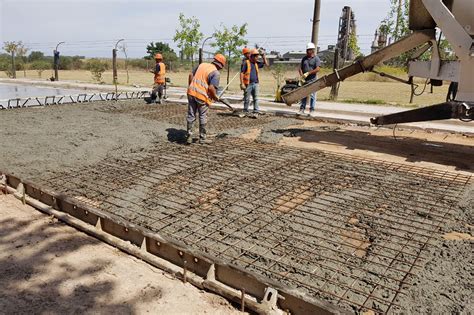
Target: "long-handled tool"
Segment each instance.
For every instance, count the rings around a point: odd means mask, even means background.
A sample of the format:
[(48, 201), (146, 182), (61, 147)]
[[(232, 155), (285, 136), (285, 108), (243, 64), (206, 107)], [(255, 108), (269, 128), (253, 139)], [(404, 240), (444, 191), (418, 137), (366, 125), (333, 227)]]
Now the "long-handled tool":
[(240, 76), (240, 72), (241, 71), (237, 72), (234, 76), (229, 82), (222, 90), (219, 94), (218, 96), (219, 98), (223, 95), (230, 85), (235, 79), (239, 74)]
[(220, 98), (219, 99), (218, 101), (222, 103), (228, 107), (228, 108), (234, 112), (235, 112), (235, 109), (226, 101)]

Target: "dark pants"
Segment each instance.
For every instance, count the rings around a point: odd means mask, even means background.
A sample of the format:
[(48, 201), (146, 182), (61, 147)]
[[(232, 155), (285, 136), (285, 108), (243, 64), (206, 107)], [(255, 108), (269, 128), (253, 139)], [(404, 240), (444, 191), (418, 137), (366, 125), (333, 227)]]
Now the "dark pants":
[(157, 94), (160, 100), (162, 99), (164, 88), (164, 84), (155, 84), (152, 91), (151, 96), (154, 101), (157, 97)]
[(207, 122), (207, 114), (209, 107), (208, 105), (197, 100), (196, 99), (195, 97), (188, 95), (188, 107), (187, 122), (189, 123), (193, 123), (197, 119), (197, 115), (199, 112), (199, 121), (200, 125), (205, 125)]

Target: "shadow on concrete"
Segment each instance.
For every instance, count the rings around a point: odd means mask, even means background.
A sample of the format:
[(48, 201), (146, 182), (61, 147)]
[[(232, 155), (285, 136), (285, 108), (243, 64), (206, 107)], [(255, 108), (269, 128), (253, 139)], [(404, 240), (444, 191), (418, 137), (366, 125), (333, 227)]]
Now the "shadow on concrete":
[[(65, 225), (59, 223), (41, 224), (35, 223), (35, 217), (24, 220), (14, 218), (0, 219), (0, 247), (3, 255), (0, 255), (0, 313), (5, 314), (78, 314), (92, 311), (107, 314), (130, 314), (134, 312), (134, 303), (140, 302), (138, 298), (131, 296), (129, 300), (118, 303), (109, 302), (116, 284), (112, 281), (96, 279), (113, 262), (110, 258), (88, 259), (82, 264), (71, 264), (66, 262), (56, 263), (59, 257), (75, 252), (82, 248), (98, 245), (102, 242), (90, 237), (74, 236), (56, 227)], [(71, 287), (70, 279), (81, 280), (79, 285)], [(48, 267), (56, 261), (54, 270)], [(155, 295), (151, 298), (160, 298)]]
[(169, 128), (165, 130), (169, 133), (167, 135), (168, 141), (169, 141), (173, 143), (184, 144), (186, 143), (187, 131), (182, 129), (170, 128)]
[(449, 166), (453, 166), (458, 170), (474, 172), (474, 164), (471, 163), (474, 159), (474, 146), (437, 142), (403, 136), (404, 137), (394, 137), (374, 135), (366, 132), (338, 129), (315, 130), (299, 128), (272, 130), (278, 134), (282, 134), (286, 137), (300, 137), (299, 142), (327, 144), (344, 147), (349, 150), (364, 150), (396, 156), (402, 157), (409, 162), (429, 162)]

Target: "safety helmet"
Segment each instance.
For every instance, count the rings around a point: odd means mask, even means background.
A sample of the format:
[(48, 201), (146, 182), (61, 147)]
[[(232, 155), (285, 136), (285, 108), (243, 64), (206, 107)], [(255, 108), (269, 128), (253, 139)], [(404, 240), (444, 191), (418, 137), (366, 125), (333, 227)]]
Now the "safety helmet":
[(155, 55), (155, 60), (162, 60), (163, 59), (162, 54), (158, 53), (156, 54)]
[(214, 57), (214, 62), (217, 62), (221, 64), (223, 68), (226, 64), (226, 59), (224, 55), (220, 54), (216, 54)]
[(310, 42), (310, 43), (307, 44), (306, 48), (307, 50), (312, 49), (316, 49), (315, 44)]
[(250, 53), (251, 50), (247, 47), (244, 47), (242, 51), (243, 56), (244, 55)]
[(252, 49), (251, 51), (251, 55), (260, 55), (260, 53), (258, 49)]

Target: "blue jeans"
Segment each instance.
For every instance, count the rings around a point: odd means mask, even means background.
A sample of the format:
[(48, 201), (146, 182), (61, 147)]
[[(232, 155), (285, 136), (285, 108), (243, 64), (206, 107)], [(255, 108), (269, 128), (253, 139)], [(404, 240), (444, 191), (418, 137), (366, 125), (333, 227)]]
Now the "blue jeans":
[[(312, 93), (309, 97), (310, 97), (310, 111), (314, 111), (315, 107), (316, 99), (316, 93)], [(304, 110), (306, 109), (306, 105), (307, 103), (308, 97), (306, 97), (302, 99), (300, 105), (300, 110)]]
[(259, 111), (258, 100), (258, 95), (259, 87), (258, 83), (250, 83), (244, 91), (244, 111), (248, 111), (250, 100), (250, 96), (252, 96), (253, 100), (253, 108), (255, 112)]

